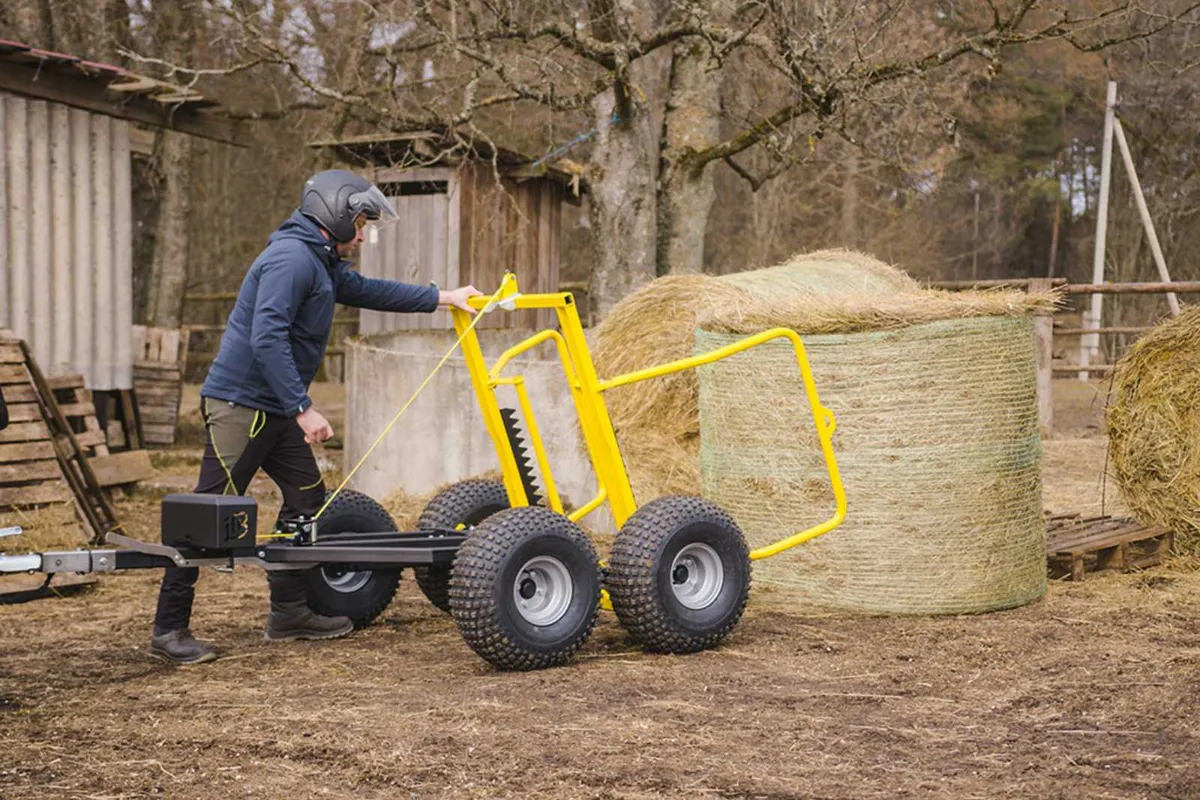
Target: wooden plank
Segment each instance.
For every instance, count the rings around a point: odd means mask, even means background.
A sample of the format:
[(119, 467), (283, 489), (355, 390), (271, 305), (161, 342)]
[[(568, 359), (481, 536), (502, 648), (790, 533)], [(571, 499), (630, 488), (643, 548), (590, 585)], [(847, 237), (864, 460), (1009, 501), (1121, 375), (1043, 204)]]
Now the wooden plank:
[(50, 439), (50, 434), (44, 422), (39, 420), (34, 422), (23, 422), (10, 424), (6, 429), (0, 431), (0, 442), (7, 443), (39, 441)]
[(42, 416), (40, 407), (37, 403), (32, 402), (28, 403), (8, 403), (7, 407), (8, 409), (10, 423), (36, 421), (42, 421)]
[(14, 343), (0, 343), (0, 364), (12, 364), (23, 365), (24, 358), (19, 346)]
[(157, 473), (151, 463), (149, 453), (141, 449), (91, 458), (88, 462), (93, 471), (100, 486), (105, 487), (130, 484), (153, 477)]
[(161, 348), (159, 358), (162, 361), (173, 364), (178, 363), (178, 356), (180, 340), (180, 329), (167, 329), (162, 334)]
[(85, 389), (85, 383), (82, 375), (74, 374), (45, 378), (45, 382), (48, 388), (52, 390), (77, 389)]
[(59, 481), (26, 487), (0, 487), (0, 506), (20, 506), (71, 501), (72, 497), (69, 488), (65, 482)]
[(9, 403), (24, 402), (37, 402), (37, 395), (31, 384), (24, 385), (12, 385), (3, 387), (3, 394), (5, 401)]
[(1167, 529), (1159, 527), (1145, 527), (1138, 525), (1131, 529), (1114, 529), (1090, 532), (1085, 535), (1062, 537), (1048, 543), (1048, 553), (1065, 554), (1110, 546), (1122, 543), (1155, 537), (1167, 532)]
[(90, 402), (66, 403), (59, 406), (64, 416), (69, 418), (84, 417), (96, 417), (96, 410), (94, 404)]
[[(180, 386), (174, 385), (167, 387), (152, 385), (144, 386), (138, 382), (136, 389), (139, 402), (143, 405), (161, 405), (167, 402), (173, 403), (176, 397), (180, 395), (182, 390)], [(161, 403), (147, 402), (147, 401), (161, 400)]]
[(143, 424), (150, 424), (171, 425), (177, 422), (177, 414), (174, 408), (164, 408), (151, 407), (141, 409)]
[(53, 443), (47, 440), (30, 443), (0, 444), (0, 463), (7, 463), (50, 458), (55, 458)]
[(125, 435), (126, 445), (133, 450), (140, 450), (142, 445), (138, 419), (133, 397), (131, 391), (119, 391), (119, 414), (122, 424), (122, 429)]
[(0, 483), (6, 484), (47, 480), (61, 480), (62, 476), (58, 462), (52, 458), (42, 460), (5, 464), (0, 465)]
[(11, 384), (25, 384), (29, 383), (29, 378), (23, 365), (21, 364), (5, 364), (0, 366), (0, 384), (6, 385)]
[(178, 361), (151, 361), (141, 360), (134, 362), (133, 367), (136, 374), (145, 374), (157, 378), (169, 379), (174, 372), (176, 378), (179, 371)]
[(84, 432), (74, 435), (80, 446), (85, 447), (94, 447), (100, 445), (105, 445), (107, 441), (105, 432), (100, 430), (93, 430)]
[(146, 348), (147, 327), (143, 325), (136, 325), (132, 326), (132, 333), (131, 340), (135, 367), (139, 359), (142, 359)]

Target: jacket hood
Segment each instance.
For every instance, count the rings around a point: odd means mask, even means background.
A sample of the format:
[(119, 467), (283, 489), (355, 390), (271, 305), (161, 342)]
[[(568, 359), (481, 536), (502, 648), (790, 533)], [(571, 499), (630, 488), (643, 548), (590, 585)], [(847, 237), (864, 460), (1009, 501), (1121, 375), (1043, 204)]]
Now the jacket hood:
[(340, 259), (336, 251), (335, 243), (325, 238), (319, 225), (314, 221), (301, 213), (297, 210), (286, 220), (282, 223), (278, 229), (269, 236), (268, 243), (272, 244), (285, 239), (295, 239), (313, 247), (321, 257), (331, 265), (336, 264)]

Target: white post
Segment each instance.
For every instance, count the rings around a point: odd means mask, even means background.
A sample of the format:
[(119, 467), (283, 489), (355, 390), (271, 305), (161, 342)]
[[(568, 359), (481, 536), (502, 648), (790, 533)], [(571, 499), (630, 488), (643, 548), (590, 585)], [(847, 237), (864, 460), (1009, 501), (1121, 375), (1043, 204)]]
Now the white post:
[[(1156, 264), (1160, 278), (1165, 283), (1171, 282), (1161, 248), (1135, 168), (1134, 163), (1119, 118), (1114, 125), (1116, 138), (1125, 166), (1133, 187), (1136, 202)], [(1175, 293), (1167, 293), (1167, 299), (1172, 315), (1176, 316), (1181, 312)]]
[[(1110, 187), (1112, 146), (1117, 85), (1109, 80), (1107, 87), (1106, 111), (1104, 124), (1100, 190), (1093, 267), (1093, 284), (1104, 283), (1104, 265), (1109, 191)], [(1086, 368), (1098, 354), (1099, 334), (1092, 333), (1081, 336), (1080, 367)], [(1091, 298), (1090, 312), (1085, 312), (1083, 323), (1084, 329), (1094, 329), (1100, 327), (1103, 295), (1094, 293)], [(1089, 372), (1082, 368), (1079, 373), (1079, 380), (1088, 380)]]

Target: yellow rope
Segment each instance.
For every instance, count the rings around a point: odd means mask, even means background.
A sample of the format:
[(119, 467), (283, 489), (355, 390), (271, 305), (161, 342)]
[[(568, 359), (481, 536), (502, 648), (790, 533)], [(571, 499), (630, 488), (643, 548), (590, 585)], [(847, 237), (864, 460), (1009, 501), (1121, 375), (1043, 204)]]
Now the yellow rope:
[(400, 409), (395, 416), (342, 482), (332, 493), (313, 518), (318, 519), (337, 496), (346, 486), (354, 475), (411, 405), (419, 394), (430, 382), (484, 315), (498, 299), (505, 286), (503, 281), (500, 288), (493, 294), (484, 310), (477, 313), (472, 321), (408, 400)]

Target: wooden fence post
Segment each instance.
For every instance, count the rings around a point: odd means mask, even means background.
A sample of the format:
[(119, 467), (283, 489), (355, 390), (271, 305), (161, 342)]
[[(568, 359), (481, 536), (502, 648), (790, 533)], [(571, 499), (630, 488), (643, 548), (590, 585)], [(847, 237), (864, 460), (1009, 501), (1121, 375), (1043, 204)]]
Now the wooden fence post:
[[(1036, 350), (1037, 365), (1036, 380), (1039, 428), (1043, 439), (1051, 438), (1053, 426), (1053, 397), (1052, 393), (1053, 359), (1053, 310), (1037, 313), (1033, 318), (1034, 329), (1033, 333)], [(1028, 286), (1028, 292), (1049, 292), (1052, 288), (1052, 279), (1031, 279)]]

